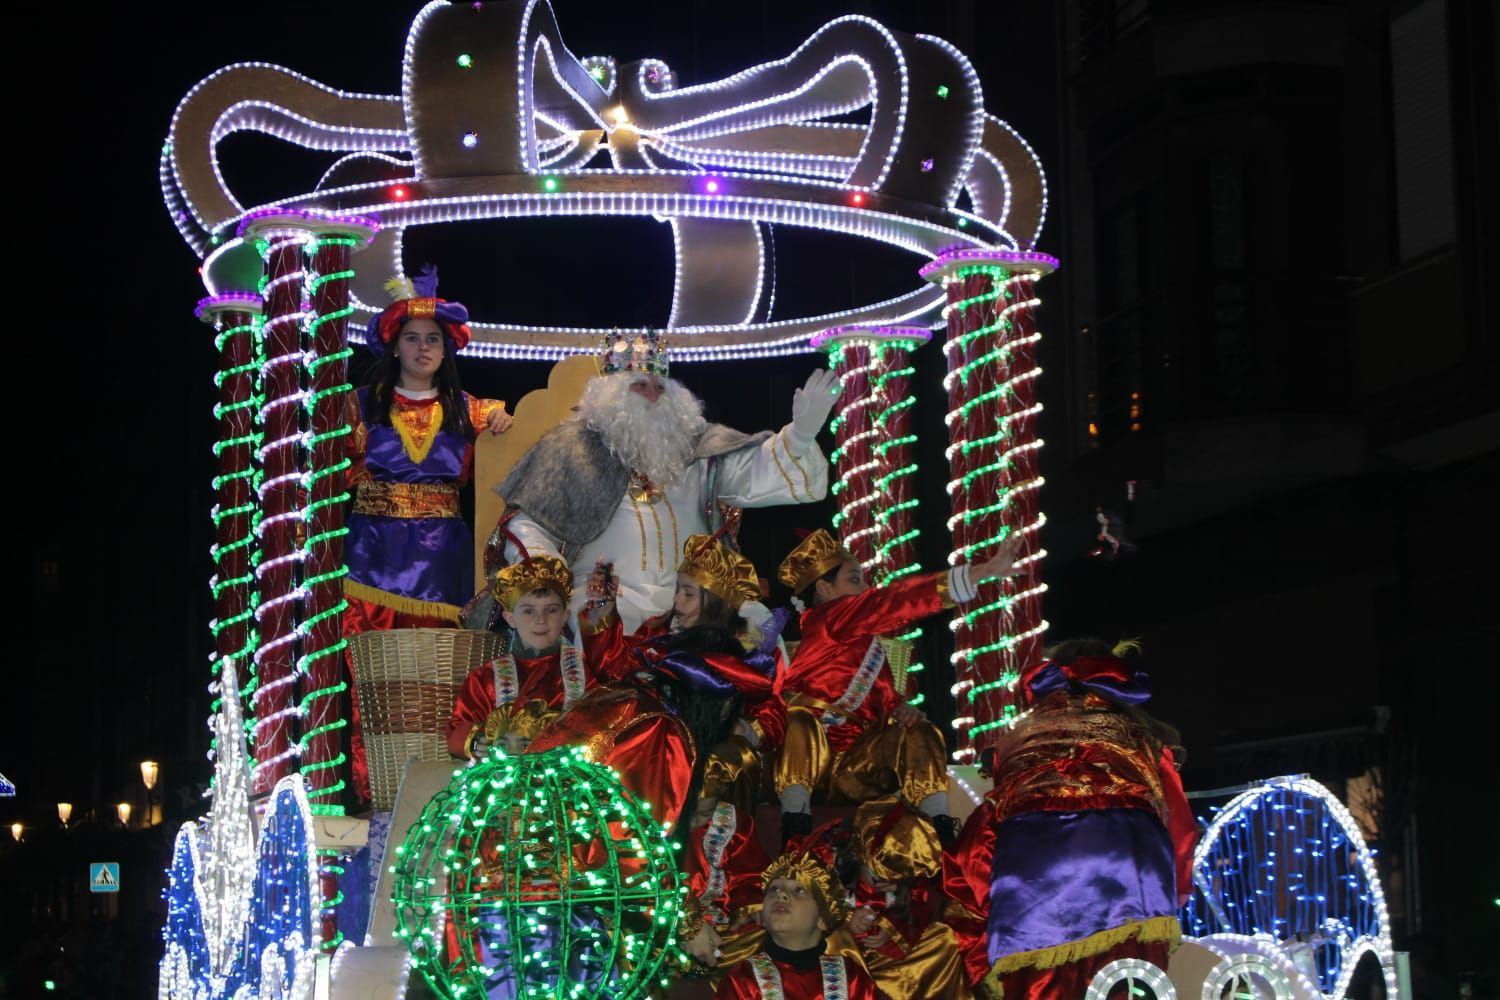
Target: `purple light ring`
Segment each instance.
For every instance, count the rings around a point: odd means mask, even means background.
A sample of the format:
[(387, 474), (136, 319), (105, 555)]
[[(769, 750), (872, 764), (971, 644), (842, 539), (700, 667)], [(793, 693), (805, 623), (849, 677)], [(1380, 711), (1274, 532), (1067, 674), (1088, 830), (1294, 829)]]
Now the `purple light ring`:
[(194, 316), (205, 323), (213, 323), (219, 314), (238, 311), (259, 314), (263, 309), (260, 297), (254, 293), (238, 292), (229, 292), (203, 298), (196, 304)]
[(962, 267), (973, 264), (993, 264), (1005, 267), (1015, 273), (1030, 274), (1041, 277), (1051, 273), (1061, 266), (1058, 258), (1048, 254), (1032, 251), (1017, 251), (997, 249), (953, 249), (945, 251), (919, 270), (921, 277), (935, 284), (940, 284)]
[(911, 326), (867, 326), (852, 325), (831, 328), (814, 335), (809, 342), (812, 350), (826, 350), (846, 341), (857, 340), (882, 340), (894, 342), (915, 342), (916, 347), (929, 342), (933, 333), (927, 328)]
[(355, 215), (348, 216), (313, 210), (275, 206), (252, 211), (241, 217), (235, 231), (238, 238), (251, 238), (268, 229), (292, 228), (314, 233), (343, 233), (362, 238), (366, 244), (382, 224), (374, 217)]

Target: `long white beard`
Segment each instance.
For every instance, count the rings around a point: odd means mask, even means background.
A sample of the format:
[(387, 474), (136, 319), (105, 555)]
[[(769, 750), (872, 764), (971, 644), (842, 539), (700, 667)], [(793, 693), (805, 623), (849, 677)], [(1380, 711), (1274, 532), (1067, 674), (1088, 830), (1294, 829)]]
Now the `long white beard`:
[(579, 417), (597, 433), (610, 452), (626, 466), (662, 486), (675, 486), (683, 480), (697, 441), (707, 425), (702, 415), (702, 403), (684, 387), (671, 379), (664, 380), (666, 389), (655, 403), (630, 390), (632, 374), (617, 373), (590, 379), (578, 404)]

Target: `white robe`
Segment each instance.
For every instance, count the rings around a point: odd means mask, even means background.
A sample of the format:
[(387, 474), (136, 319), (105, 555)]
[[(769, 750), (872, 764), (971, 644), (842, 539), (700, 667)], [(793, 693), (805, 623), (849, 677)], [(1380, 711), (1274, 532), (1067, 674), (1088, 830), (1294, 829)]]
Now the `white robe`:
[[(573, 610), (579, 609), (587, 598), (584, 583), (599, 559), (612, 563), (620, 584), (616, 607), (627, 633), (634, 631), (642, 621), (671, 609), (683, 542), (691, 535), (710, 531), (703, 511), (708, 475), (707, 461), (691, 462), (681, 483), (666, 489), (657, 503), (633, 502), (628, 493), (623, 495), (603, 533), (583, 546), (571, 565), (575, 579)], [(726, 504), (747, 508), (814, 502), (827, 495), (828, 462), (816, 443), (799, 450), (788, 426), (762, 443), (720, 456), (717, 483), (717, 498)], [(521, 511), (507, 525), (531, 554), (562, 555), (557, 539)], [(521, 558), (513, 540), (505, 542), (507, 560)]]

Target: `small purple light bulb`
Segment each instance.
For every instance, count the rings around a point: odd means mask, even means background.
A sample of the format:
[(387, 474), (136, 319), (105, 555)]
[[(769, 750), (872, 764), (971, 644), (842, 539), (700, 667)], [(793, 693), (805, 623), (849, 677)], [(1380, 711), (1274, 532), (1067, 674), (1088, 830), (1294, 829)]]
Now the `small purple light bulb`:
[(934, 158), (927, 158), (922, 161), (920, 165), (921, 172), (931, 172), (934, 168)]
[(468, 149), (475, 149), (479, 143), (479, 138), (477, 132), (473, 131), (468, 131), (463, 136), (461, 140), (462, 145)]
[(705, 189), (708, 194), (717, 194), (720, 189), (720, 182), (715, 179), (709, 179), (705, 184)]

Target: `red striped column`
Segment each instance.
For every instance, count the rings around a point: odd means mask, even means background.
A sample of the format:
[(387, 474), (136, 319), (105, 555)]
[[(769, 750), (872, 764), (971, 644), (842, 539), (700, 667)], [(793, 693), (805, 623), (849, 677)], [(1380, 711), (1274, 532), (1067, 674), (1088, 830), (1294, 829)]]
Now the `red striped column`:
[(833, 327), (811, 338), (811, 347), (825, 353), (842, 386), (832, 425), (837, 445), (834, 454), (837, 478), (833, 489), (841, 510), (834, 520), (842, 542), (861, 562), (873, 582), (879, 584), (917, 570), (914, 553), (916, 499), (912, 496), (913, 459), (910, 408), (914, 400), (908, 393), (911, 351), (931, 339), (931, 333), (921, 327)]
[(264, 357), (260, 373), (262, 399), (259, 415), (263, 439), (258, 455), (263, 473), (258, 488), (260, 506), (257, 622), (261, 641), (255, 655), (259, 683), (252, 700), (256, 718), (251, 732), (255, 763), (252, 770), (251, 795), (267, 795), (278, 780), (293, 770), (298, 749), (296, 738), (295, 660), (301, 553), (298, 535), (303, 515), (301, 493), (301, 414), (305, 394), (301, 387), (303, 319), (305, 315), (303, 249), (310, 237), (303, 216), (271, 212), (251, 217), (241, 226), (240, 235), (258, 246), (265, 267), (262, 282)]
[[(929, 330), (916, 327), (849, 327), (832, 328), (813, 337), (810, 345), (827, 355), (831, 369), (839, 375), (842, 389), (833, 425), (837, 446), (834, 455), (838, 480), (833, 489), (841, 507), (835, 523), (844, 545), (860, 560), (873, 584), (879, 587), (921, 569), (915, 553), (917, 498), (912, 494), (916, 467), (910, 412), (915, 399), (910, 394), (911, 352), (932, 338)], [(925, 669), (918, 660), (891, 671), (904, 697), (914, 694), (908, 677)], [(898, 637), (913, 644), (923, 633), (918, 627)], [(924, 695), (915, 693), (912, 704), (920, 704)]]
[(302, 566), (304, 596), (299, 630), (302, 638), (298, 672), (301, 682), (301, 770), (307, 780), (309, 805), (314, 813), (341, 814), (342, 770), (346, 761), (340, 749), (339, 730), (344, 726), (342, 660), (345, 643), (340, 630), (344, 608), (343, 579), (347, 572), (343, 550), (347, 468), (346, 439), (351, 431), (346, 417), (349, 402), (347, 320), (353, 311), (349, 299), (352, 254), (367, 245), (375, 226), (363, 220), (309, 221), (315, 236), (308, 246), (307, 286), (311, 307), (307, 323), (306, 396), (303, 406), (307, 429), (303, 481), (306, 491)]
[(254, 531), (259, 516), (255, 482), (257, 475), (255, 454), (260, 442), (255, 391), (259, 368), (260, 296), (249, 293), (228, 293), (207, 297), (198, 303), (195, 316), (213, 327), (220, 364), (214, 378), (218, 393), (214, 409), (220, 432), (214, 447), (218, 471), (213, 481), (214, 503), (210, 513), (216, 529), (211, 552), (215, 569), (210, 581), (214, 611), (210, 627), (214, 636), (213, 683), (223, 679), (226, 660), (238, 690), (248, 696), (254, 688), (253, 656), (257, 641), (254, 619), (256, 595), (254, 569), (256, 542)]
[(1045, 522), (1037, 499), (1042, 480), (1037, 470), (1038, 420), (1035, 309), (1035, 282), (1058, 266), (1055, 257), (1029, 252), (962, 250), (945, 253), (922, 270), (923, 277), (942, 285), (947, 293), (945, 343), (950, 508), (951, 564), (974, 562), (991, 555), (999, 541), (1018, 531), (1026, 538), (1021, 574), (1003, 581), (979, 582), (979, 598), (958, 610), (952, 623), (958, 716), (953, 723), (961, 738), (957, 758), (968, 759), (994, 739), (993, 732), (1010, 724), (1019, 712), (1018, 682), (1023, 669), (1038, 658), (1046, 625), (1042, 612), (1040, 528)]
[(813, 346), (826, 351), (830, 368), (838, 375), (841, 389), (831, 424), (836, 443), (832, 456), (837, 477), (831, 489), (839, 508), (833, 522), (843, 546), (858, 560), (869, 578), (876, 578), (876, 557), (883, 529), (875, 520), (875, 506), (879, 499), (875, 483), (883, 466), (874, 449), (880, 432), (876, 424), (880, 404), (873, 385), (880, 368), (876, 341), (846, 327), (813, 338)]

